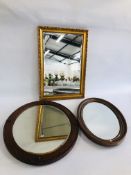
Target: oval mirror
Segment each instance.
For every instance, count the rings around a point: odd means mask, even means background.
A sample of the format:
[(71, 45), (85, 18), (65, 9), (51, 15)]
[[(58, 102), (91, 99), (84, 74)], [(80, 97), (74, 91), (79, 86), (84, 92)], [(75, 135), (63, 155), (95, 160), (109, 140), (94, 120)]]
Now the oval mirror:
[(51, 163), (63, 157), (71, 149), (74, 144), (77, 138), (78, 134), (78, 129), (77, 122), (73, 114), (66, 108), (58, 103), (46, 101), (41, 101), (37, 102), (32, 102), (25, 105), (19, 108), (13, 113), (11, 115), (7, 120), (4, 127), (4, 140), (8, 150), (13, 156), (23, 162), (34, 165), (43, 165)]
[(127, 125), (125, 120), (121, 112), (112, 104), (102, 99), (94, 98), (90, 98), (81, 102), (81, 103), (78, 108), (78, 121), (80, 125), (81, 128), (87, 137), (92, 140), (92, 141), (104, 146), (110, 146), (117, 145), (122, 139), (125, 135), (127, 131)]

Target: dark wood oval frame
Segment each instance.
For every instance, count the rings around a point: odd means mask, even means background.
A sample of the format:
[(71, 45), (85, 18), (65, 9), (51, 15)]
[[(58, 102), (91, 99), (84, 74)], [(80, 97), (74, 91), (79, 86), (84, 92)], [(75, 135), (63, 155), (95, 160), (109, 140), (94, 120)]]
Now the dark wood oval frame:
[[(78, 108), (77, 115), (78, 113), (78, 121), (81, 129), (88, 138), (94, 142), (103, 146), (114, 146), (119, 144), (126, 134), (127, 130), (127, 126), (126, 121), (122, 114), (114, 105), (109, 102), (99, 98), (89, 98), (81, 102)], [(93, 134), (88, 128), (85, 123), (83, 119), (83, 108), (88, 104), (93, 102), (95, 102), (100, 103), (104, 105), (110, 109), (116, 116), (118, 120), (120, 127), (119, 134), (118, 132), (117, 136), (112, 139), (108, 140), (102, 139)]]
[[(72, 112), (62, 105), (54, 102), (45, 101), (41, 100), (43, 101), (37, 101), (26, 104), (22, 106), (12, 113), (6, 121), (5, 125), (4, 126), (3, 135), (5, 144), (8, 150), (14, 157), (23, 162), (28, 164), (35, 165), (46, 165), (54, 162), (60, 159), (66, 155), (71, 149), (75, 143), (77, 139), (78, 135), (78, 124), (76, 119)], [(19, 116), (19, 115), (27, 109), (34, 106), (38, 106), (39, 105), (50, 105), (60, 109), (61, 110), (66, 114), (71, 124), (71, 131), (69, 136), (67, 140), (64, 144), (53, 151), (45, 154), (35, 154), (28, 152), (25, 151), (18, 146), (14, 139), (12, 129), (13, 131), (13, 126), (15, 121)]]

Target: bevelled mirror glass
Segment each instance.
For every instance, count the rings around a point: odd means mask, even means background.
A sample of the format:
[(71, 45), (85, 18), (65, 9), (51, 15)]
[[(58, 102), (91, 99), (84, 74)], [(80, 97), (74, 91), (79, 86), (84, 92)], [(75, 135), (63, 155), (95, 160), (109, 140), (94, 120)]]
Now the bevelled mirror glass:
[(79, 98), (84, 97), (85, 74), (86, 62), (87, 37), (87, 32), (86, 30), (74, 29), (63, 28), (47, 27), (40, 27), (38, 28), (39, 36), (39, 52), (40, 74), (40, 98), (43, 99), (60, 99)]
[(83, 130), (87, 137), (91, 139), (93, 141), (97, 143), (102, 145), (109, 146), (115, 145), (119, 143), (125, 135), (127, 130), (127, 127), (126, 122), (122, 114), (115, 106), (108, 102), (102, 99), (94, 98), (84, 100), (79, 106), (78, 111), (78, 120), (82, 130)]
[(32, 102), (21, 107), (14, 112), (8, 119), (5, 124), (4, 131), (4, 137), (5, 143), (8, 149), (13, 156), (22, 161), (29, 164), (36, 165), (43, 165), (54, 162), (64, 156), (74, 144), (77, 137), (78, 131), (77, 121), (71, 112), (63, 106), (54, 102)]

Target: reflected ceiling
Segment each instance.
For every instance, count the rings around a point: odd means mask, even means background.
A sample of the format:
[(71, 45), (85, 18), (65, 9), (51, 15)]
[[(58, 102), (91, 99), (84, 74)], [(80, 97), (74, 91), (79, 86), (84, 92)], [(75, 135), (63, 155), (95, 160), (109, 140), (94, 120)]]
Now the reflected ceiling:
[(76, 63), (80, 63), (81, 50), (82, 40), (82, 35), (67, 34), (59, 33), (49, 33), (45, 32), (44, 35), (44, 41), (45, 51), (44, 53), (45, 59), (51, 59), (58, 62), (69, 65)]

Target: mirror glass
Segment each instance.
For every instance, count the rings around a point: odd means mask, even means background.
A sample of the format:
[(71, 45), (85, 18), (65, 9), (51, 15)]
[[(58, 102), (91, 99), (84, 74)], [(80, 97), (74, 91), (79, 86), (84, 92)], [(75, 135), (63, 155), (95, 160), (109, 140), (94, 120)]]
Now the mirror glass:
[(70, 128), (70, 124), (69, 121), (64, 112), (53, 106), (45, 105), (46, 106), (40, 105), (38, 111), (38, 118), (36, 126), (36, 141), (46, 141), (53, 140), (66, 139), (69, 133)]
[(76, 96), (81, 95), (85, 92), (83, 92), (84, 86), (85, 65), (86, 53), (86, 47), (87, 31), (77, 30), (62, 29), (56, 28), (52, 28), (48, 27), (48, 28), (41, 27), (39, 28), (40, 36), (40, 63), (41, 63), (40, 67), (40, 71), (41, 93), (41, 97), (45, 97), (51, 99), (58, 99), (62, 97), (62, 99), (65, 98), (69, 98), (67, 95), (70, 95), (70, 99), (72, 97)]
[[(65, 143), (70, 133), (71, 129), (70, 121), (69, 120), (65, 113), (61, 110), (53, 106), (47, 105), (38, 105), (40, 106), (35, 106), (28, 109), (21, 113), (17, 119), (16, 120), (13, 126), (13, 136), (15, 141), (19, 147), (28, 152), (39, 154), (42, 154), (53, 151), (58, 148)], [(42, 138), (41, 140), (35, 138), (38, 133), (40, 138)], [(38, 126), (38, 120), (41, 119), (41, 121)], [(40, 110), (41, 108), (41, 112), (40, 114)]]
[(112, 111), (111, 109), (104, 105), (100, 103), (95, 102), (91, 102), (93, 103), (90, 103), (83, 108), (83, 118), (84, 122), (87, 127), (93, 134), (102, 139), (109, 140), (115, 138), (118, 134), (120, 130), (120, 128), (118, 120), (116, 116)]
[(49, 96), (56, 94), (69, 94), (80, 93), (80, 81), (81, 71), (80, 73), (81, 67), (81, 62), (82, 46), (82, 42), (83, 36), (78, 34), (55, 33), (53, 33), (43, 32), (44, 56), (44, 95), (51, 95)]

